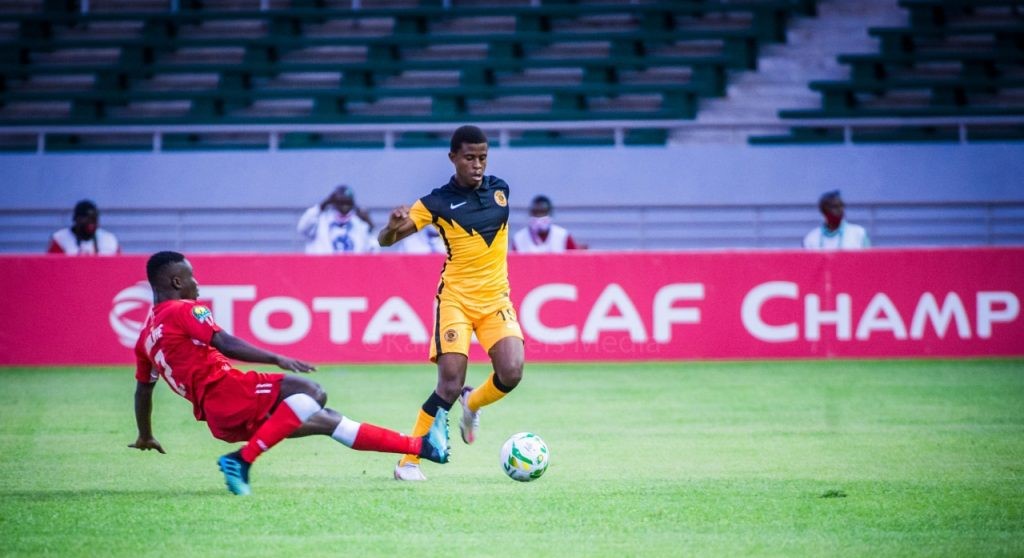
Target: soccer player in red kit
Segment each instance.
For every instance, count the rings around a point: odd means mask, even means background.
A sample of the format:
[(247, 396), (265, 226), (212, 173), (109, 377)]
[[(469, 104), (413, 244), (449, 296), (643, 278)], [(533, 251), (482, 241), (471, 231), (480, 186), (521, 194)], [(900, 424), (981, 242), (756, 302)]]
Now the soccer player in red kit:
[(145, 322), (135, 349), (137, 359), (135, 405), (138, 439), (128, 447), (166, 453), (153, 435), (151, 426), (152, 392), (161, 375), (174, 392), (191, 402), (196, 420), (206, 421), (213, 436), (227, 442), (247, 442), (242, 448), (219, 458), (218, 463), (230, 491), (237, 495), (250, 495), (249, 470), (254, 460), (286, 437), (326, 435), (353, 449), (404, 454), (413, 453), (435, 462), (447, 463), (449, 454), (447, 416), (439, 416), (430, 432), (421, 437), (411, 437), (367, 423), (358, 423), (325, 406), (327, 395), (318, 384), (301, 376), (236, 370), (228, 359), (277, 365), (284, 370), (307, 373), (316, 369), (310, 364), (263, 350), (233, 336), (216, 325), (209, 308), (197, 303), (198, 287), (191, 264), (181, 253), (166, 251), (153, 254), (147, 262), (147, 276), (154, 294), (154, 304)]

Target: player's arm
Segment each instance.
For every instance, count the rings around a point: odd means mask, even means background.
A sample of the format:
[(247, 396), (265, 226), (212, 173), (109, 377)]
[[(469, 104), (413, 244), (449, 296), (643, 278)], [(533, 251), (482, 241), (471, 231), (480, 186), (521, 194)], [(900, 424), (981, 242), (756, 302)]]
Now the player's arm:
[(390, 246), (407, 237), (416, 232), (417, 228), (414, 222), (409, 215), (409, 208), (405, 206), (400, 206), (391, 212), (387, 225), (382, 229), (378, 235), (378, 242), (383, 247)]
[(141, 450), (149, 450), (154, 449), (162, 454), (166, 453), (159, 442), (153, 436), (151, 424), (152, 404), (152, 394), (156, 383), (139, 381), (138, 380), (134, 398), (136, 419), (138, 431), (138, 436), (136, 442), (127, 446)]
[(314, 366), (305, 362), (267, 351), (252, 345), (244, 340), (234, 336), (222, 330), (217, 330), (213, 335), (210, 344), (224, 355), (232, 359), (248, 362), (257, 363), (274, 364), (282, 369), (297, 372), (308, 372), (317, 370)]

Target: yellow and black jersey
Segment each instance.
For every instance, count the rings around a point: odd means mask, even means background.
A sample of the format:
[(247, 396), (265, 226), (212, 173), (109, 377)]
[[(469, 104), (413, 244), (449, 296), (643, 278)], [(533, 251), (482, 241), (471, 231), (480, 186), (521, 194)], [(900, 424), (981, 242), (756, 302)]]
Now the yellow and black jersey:
[(446, 246), (447, 258), (438, 288), (439, 297), (452, 297), (468, 306), (483, 308), (509, 296), (507, 264), (509, 210), (508, 205), (509, 187), (502, 179), (485, 175), (479, 187), (470, 189), (459, 186), (453, 177), (448, 183), (416, 201), (411, 208), (409, 215), (418, 230), (430, 224), (436, 226)]

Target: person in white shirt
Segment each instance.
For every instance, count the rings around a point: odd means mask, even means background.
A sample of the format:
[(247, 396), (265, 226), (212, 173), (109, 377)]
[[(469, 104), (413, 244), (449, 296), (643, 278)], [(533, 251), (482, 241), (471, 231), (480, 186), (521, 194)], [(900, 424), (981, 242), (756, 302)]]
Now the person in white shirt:
[(819, 200), (819, 208), (825, 219), (824, 223), (807, 233), (803, 241), (803, 248), (811, 250), (858, 250), (870, 247), (870, 241), (865, 229), (861, 226), (845, 221), (844, 212), (845, 205), (838, 190), (822, 194)]
[(401, 244), (402, 253), (413, 254), (448, 253), (443, 239), (435, 226), (426, 226), (419, 231), (405, 238)]
[(46, 253), (74, 256), (81, 255), (117, 255), (121, 253), (119, 241), (115, 235), (99, 227), (99, 213), (96, 204), (89, 200), (81, 200), (75, 206), (73, 212), (73, 226), (56, 231), (52, 234)]
[(531, 200), (530, 210), (530, 219), (527, 227), (521, 229), (515, 233), (512, 239), (512, 247), (514, 251), (521, 253), (561, 253), (567, 250), (580, 249), (585, 247), (577, 244), (571, 235), (565, 228), (553, 223), (551, 216), (553, 209), (551, 201), (547, 196), (539, 195)]
[(297, 230), (306, 240), (305, 253), (310, 254), (330, 254), (345, 253), (354, 254), (376, 252), (379, 247), (372, 232), (372, 224), (367, 213), (356, 207), (352, 189), (348, 186), (343, 185), (338, 187), (322, 202), (307, 209), (298, 221)]

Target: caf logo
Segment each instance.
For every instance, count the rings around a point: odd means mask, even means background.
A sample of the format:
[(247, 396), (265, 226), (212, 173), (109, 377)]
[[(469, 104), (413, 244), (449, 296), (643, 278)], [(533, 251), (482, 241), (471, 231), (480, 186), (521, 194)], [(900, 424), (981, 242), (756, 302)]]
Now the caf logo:
[(206, 307), (201, 305), (197, 305), (192, 308), (192, 314), (195, 319), (200, 322), (208, 321), (208, 320), (212, 322), (211, 311)]
[(507, 199), (503, 191), (497, 190), (494, 195), (494, 199), (497, 204), (502, 207), (507, 206)]
[(454, 329), (450, 329), (445, 332), (444, 337), (446, 341), (450, 343), (455, 341), (458, 337), (458, 333)]

